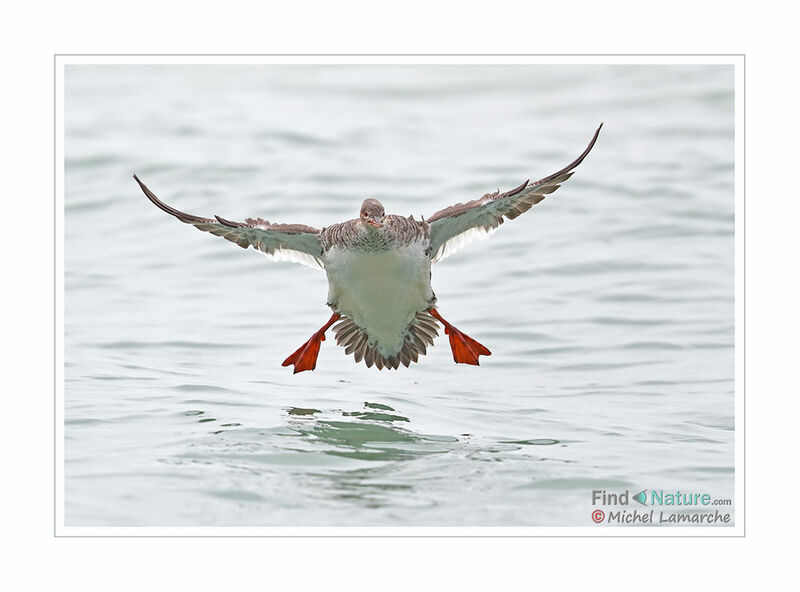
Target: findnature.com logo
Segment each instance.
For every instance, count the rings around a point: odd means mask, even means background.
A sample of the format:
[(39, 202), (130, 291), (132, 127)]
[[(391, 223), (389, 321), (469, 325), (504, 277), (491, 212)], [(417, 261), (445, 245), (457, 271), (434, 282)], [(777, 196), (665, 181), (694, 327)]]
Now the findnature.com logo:
[(653, 489), (649, 490), (645, 489), (631, 495), (628, 490), (621, 492), (609, 492), (605, 490), (592, 490), (592, 506), (628, 506), (633, 502), (652, 509), (594, 509), (591, 514), (593, 523), (620, 524), (676, 525), (681, 524), (690, 525), (703, 524), (732, 525), (732, 515), (730, 511), (721, 511), (715, 508), (712, 513), (710, 506), (732, 506), (731, 499), (715, 498), (706, 492), (691, 492), (676, 490)]

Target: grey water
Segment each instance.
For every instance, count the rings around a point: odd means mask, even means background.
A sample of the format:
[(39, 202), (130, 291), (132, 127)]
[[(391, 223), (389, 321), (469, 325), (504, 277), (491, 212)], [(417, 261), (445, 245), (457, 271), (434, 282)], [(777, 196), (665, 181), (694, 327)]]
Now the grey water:
[[(132, 66), (68, 65), (65, 73), (64, 324), (64, 513), (66, 526), (591, 526), (592, 491), (680, 490), (709, 493), (716, 499), (734, 500), (734, 68), (708, 65), (398, 66)], [(328, 335), (314, 371), (295, 375), (280, 363), (329, 318), (324, 272), (275, 261), (181, 223), (149, 204), (130, 176), (135, 172), (162, 200), (188, 213), (239, 220), (249, 216), (321, 227), (356, 216), (363, 198), (378, 197), (392, 214), (428, 216), (442, 207), (551, 174), (579, 155), (602, 120), (604, 127), (594, 150), (563, 187), (522, 216), (432, 268), (441, 315), (493, 351), (477, 368), (454, 364), (444, 333), (417, 365), (388, 372), (356, 364)]]

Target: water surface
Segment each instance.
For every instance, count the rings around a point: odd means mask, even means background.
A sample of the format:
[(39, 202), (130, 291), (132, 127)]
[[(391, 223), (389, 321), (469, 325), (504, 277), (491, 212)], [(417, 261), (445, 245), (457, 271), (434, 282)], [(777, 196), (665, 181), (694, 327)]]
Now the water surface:
[[(67, 526), (591, 525), (591, 490), (690, 489), (733, 500), (734, 387), (733, 68), (725, 66), (66, 66), (65, 325), (65, 519)], [(364, 197), (378, 197), (391, 213), (428, 216), (442, 207), (550, 174), (580, 154), (599, 122), (606, 122), (596, 147), (565, 186), (528, 213), (434, 267), (433, 282), (443, 316), (493, 350), (478, 368), (454, 365), (444, 335), (418, 365), (392, 373), (354, 364), (330, 337), (323, 345), (316, 371), (294, 375), (279, 363), (329, 318), (324, 272), (276, 262), (180, 223), (149, 204), (129, 175), (135, 171), (163, 200), (187, 212), (237, 219), (253, 216), (320, 227), (355, 216)]]

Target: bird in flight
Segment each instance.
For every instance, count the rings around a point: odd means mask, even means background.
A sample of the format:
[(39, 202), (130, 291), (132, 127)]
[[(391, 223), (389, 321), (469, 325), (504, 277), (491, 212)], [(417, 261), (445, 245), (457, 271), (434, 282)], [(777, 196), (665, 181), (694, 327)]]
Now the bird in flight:
[(283, 362), (282, 366), (294, 365), (294, 373), (315, 369), (321, 343), (331, 325), (338, 344), (359, 363), (363, 360), (368, 367), (394, 369), (417, 362), (438, 335), (438, 322), (443, 325), (456, 363), (479, 365), (479, 357), (492, 355), (486, 347), (456, 328), (442, 317), (436, 305), (437, 300), (431, 286), (431, 265), (453, 254), (474, 238), (490, 234), (506, 219), (514, 219), (560, 187), (573, 173), (592, 149), (600, 133), (601, 123), (585, 150), (572, 162), (558, 171), (533, 183), (526, 181), (510, 191), (489, 193), (478, 199), (449, 206), (424, 219), (387, 214), (377, 199), (366, 199), (362, 204), (358, 218), (318, 229), (302, 224), (278, 224), (259, 218), (236, 222), (217, 216), (212, 219), (184, 213), (164, 203), (134, 174), (135, 180), (152, 203), (183, 222), (247, 248), (252, 246), (274, 259), (294, 261), (326, 271), (329, 287), (327, 303), (333, 314), (327, 322)]

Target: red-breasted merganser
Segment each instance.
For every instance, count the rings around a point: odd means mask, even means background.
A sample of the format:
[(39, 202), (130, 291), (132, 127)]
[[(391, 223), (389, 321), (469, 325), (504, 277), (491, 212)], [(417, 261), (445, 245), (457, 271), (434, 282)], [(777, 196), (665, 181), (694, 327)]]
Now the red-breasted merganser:
[(443, 324), (456, 363), (479, 365), (479, 357), (492, 355), (487, 348), (451, 325), (439, 314), (431, 284), (431, 264), (453, 254), (474, 238), (491, 234), (506, 218), (514, 219), (560, 187), (592, 149), (602, 127), (601, 123), (584, 152), (566, 167), (534, 183), (527, 181), (510, 191), (489, 193), (478, 199), (449, 206), (435, 213), (426, 220), (385, 214), (384, 206), (375, 198), (363, 201), (358, 218), (320, 229), (300, 224), (276, 224), (260, 218), (236, 222), (217, 216), (213, 219), (184, 213), (162, 202), (134, 175), (143, 192), (156, 206), (184, 222), (233, 242), (244, 248), (252, 246), (274, 259), (292, 261), (324, 269), (329, 283), (327, 305), (334, 311), (328, 322), (283, 362), (283, 366), (293, 365), (295, 373), (315, 368), (321, 342), (325, 340), (325, 333), (333, 324), (337, 343), (358, 362), (364, 360), (368, 367), (395, 369), (417, 361), (438, 334), (438, 322)]

